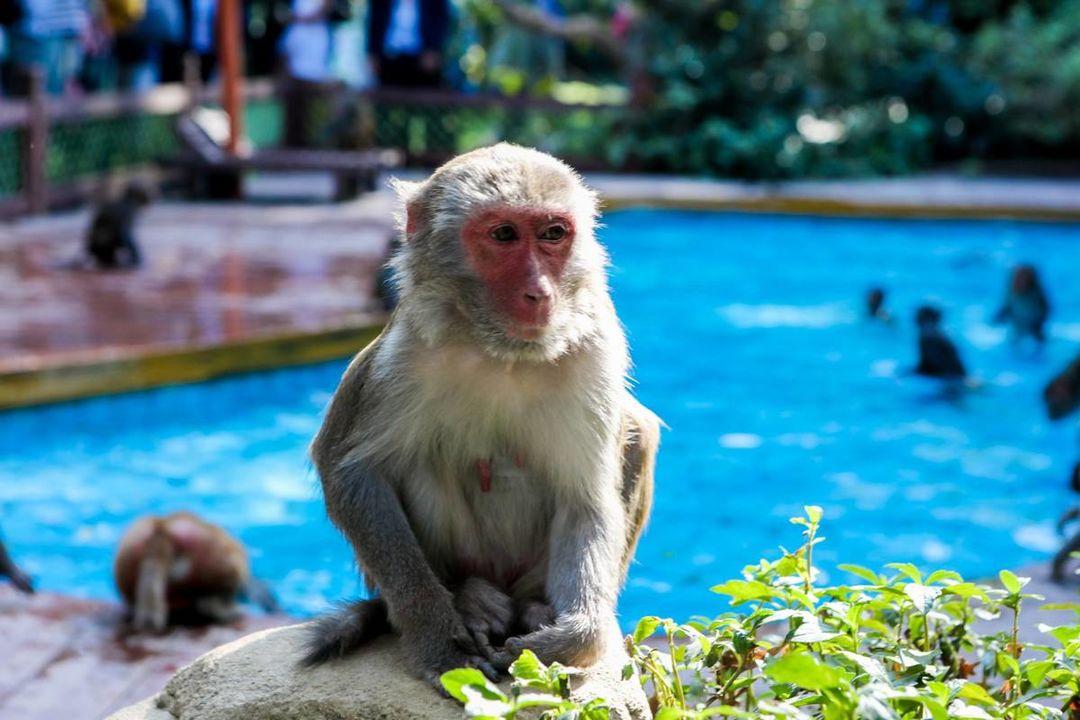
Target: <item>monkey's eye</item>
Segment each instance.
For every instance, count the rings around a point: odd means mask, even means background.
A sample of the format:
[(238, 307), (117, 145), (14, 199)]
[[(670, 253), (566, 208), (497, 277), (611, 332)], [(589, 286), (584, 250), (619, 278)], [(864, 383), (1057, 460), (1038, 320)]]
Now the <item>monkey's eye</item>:
[(507, 224), (503, 224), (492, 229), (489, 234), (492, 239), (500, 243), (508, 243), (518, 240), (518, 233), (514, 226)]
[(553, 224), (538, 235), (539, 239), (550, 242), (558, 242), (565, 238), (568, 234), (568, 230), (564, 225), (558, 224)]

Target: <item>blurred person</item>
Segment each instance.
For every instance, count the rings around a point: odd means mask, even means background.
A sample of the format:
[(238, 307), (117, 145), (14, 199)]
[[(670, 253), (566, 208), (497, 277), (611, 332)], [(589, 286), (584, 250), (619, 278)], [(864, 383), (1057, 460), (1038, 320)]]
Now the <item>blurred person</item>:
[(370, 0), (368, 11), (368, 58), (380, 87), (417, 88), (435, 88), (441, 85), (443, 52), (449, 33), (450, 10), (448, 0)]
[(309, 121), (313, 98), (318, 94), (321, 84), (333, 79), (332, 68), (332, 30), (330, 19), (332, 0), (292, 0), (291, 10), (287, 20), (287, 26), (279, 44), (285, 73), (282, 91), (284, 102), (284, 144), (289, 147), (303, 147), (310, 144)]
[(31, 580), (28, 575), (18, 568), (10, 556), (1, 537), (0, 539), (0, 577), (7, 577), (16, 588), (25, 593), (33, 593), (34, 591)]
[(1050, 306), (1035, 267), (1029, 264), (1024, 264), (1016, 267), (1011, 275), (1002, 306), (994, 318), (995, 323), (1009, 323), (1011, 327), (1013, 342), (1017, 343), (1030, 336), (1040, 345), (1045, 344), (1044, 326), (1050, 314)]
[(914, 371), (916, 374), (949, 381), (962, 382), (967, 378), (968, 373), (953, 342), (949, 339), (940, 326), (943, 315), (941, 311), (933, 306), (925, 305), (917, 310), (915, 321), (919, 334), (919, 362)]
[(7, 28), (8, 57), (3, 70), (4, 87), (7, 94), (24, 98), (29, 92), (29, 77), (35, 67), (41, 72), (45, 91), (51, 94), (61, 94), (68, 90), (81, 66), (83, 51), (83, 41), (88, 35), (90, 28), (87, 0), (21, 0), (22, 16)]
[(185, 63), (188, 56), (193, 56), (197, 61), (199, 80), (204, 83), (209, 82), (213, 76), (217, 66), (216, 32), (217, 0), (180, 0), (183, 22), (183, 30), (179, 40), (164, 43), (160, 51), (159, 78), (161, 83), (175, 83), (185, 81)]

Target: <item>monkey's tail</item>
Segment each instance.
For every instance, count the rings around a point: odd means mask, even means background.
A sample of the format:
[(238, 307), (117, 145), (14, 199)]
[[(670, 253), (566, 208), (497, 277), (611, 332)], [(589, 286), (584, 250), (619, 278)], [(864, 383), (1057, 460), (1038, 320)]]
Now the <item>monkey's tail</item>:
[(373, 598), (346, 605), (335, 612), (324, 616), (314, 621), (310, 627), (305, 656), (301, 661), (302, 666), (311, 667), (343, 656), (390, 630), (386, 604), (382, 598)]

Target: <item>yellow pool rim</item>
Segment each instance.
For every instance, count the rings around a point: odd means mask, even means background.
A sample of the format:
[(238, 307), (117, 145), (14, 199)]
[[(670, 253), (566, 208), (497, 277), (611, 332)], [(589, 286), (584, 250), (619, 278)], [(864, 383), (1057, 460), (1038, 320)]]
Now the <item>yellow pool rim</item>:
[(120, 357), (73, 362), (0, 374), (0, 409), (10, 409), (97, 396), (142, 390), (165, 385), (195, 383), (238, 373), (308, 364), (351, 356), (371, 342), (383, 329), (382, 323), (359, 326), (348, 326), (313, 332), (288, 333), (196, 347), (135, 351)]

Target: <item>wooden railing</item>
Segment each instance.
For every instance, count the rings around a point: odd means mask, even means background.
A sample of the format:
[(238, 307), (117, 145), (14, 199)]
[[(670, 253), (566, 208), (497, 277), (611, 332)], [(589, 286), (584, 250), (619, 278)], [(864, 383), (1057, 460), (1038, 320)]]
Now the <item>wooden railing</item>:
[[(100, 185), (100, 177), (72, 178), (58, 184), (49, 185), (47, 170), (51, 130), (58, 124), (69, 124), (137, 116), (176, 116), (199, 104), (217, 104), (220, 94), (219, 87), (187, 83), (165, 84), (140, 93), (105, 93), (74, 97), (53, 98), (46, 95), (39, 75), (32, 75), (29, 96), (24, 99), (0, 99), (0, 132), (15, 131), (19, 138), (19, 164), (21, 181), (18, 194), (0, 199), (0, 217), (40, 213), (58, 205), (70, 204), (84, 198)], [(613, 106), (578, 105), (543, 99), (482, 94), (462, 94), (454, 91), (381, 89), (352, 93), (339, 83), (329, 83), (323, 88), (327, 94), (348, 93), (350, 98), (375, 104), (424, 106), (428, 108), (469, 109), (501, 108), (515, 110), (540, 110), (561, 113), (583, 109), (594, 110), (612, 109)], [(271, 79), (253, 79), (244, 84), (244, 99), (248, 102), (274, 99), (279, 89)], [(11, 162), (15, 159), (0, 158), (0, 162)]]

